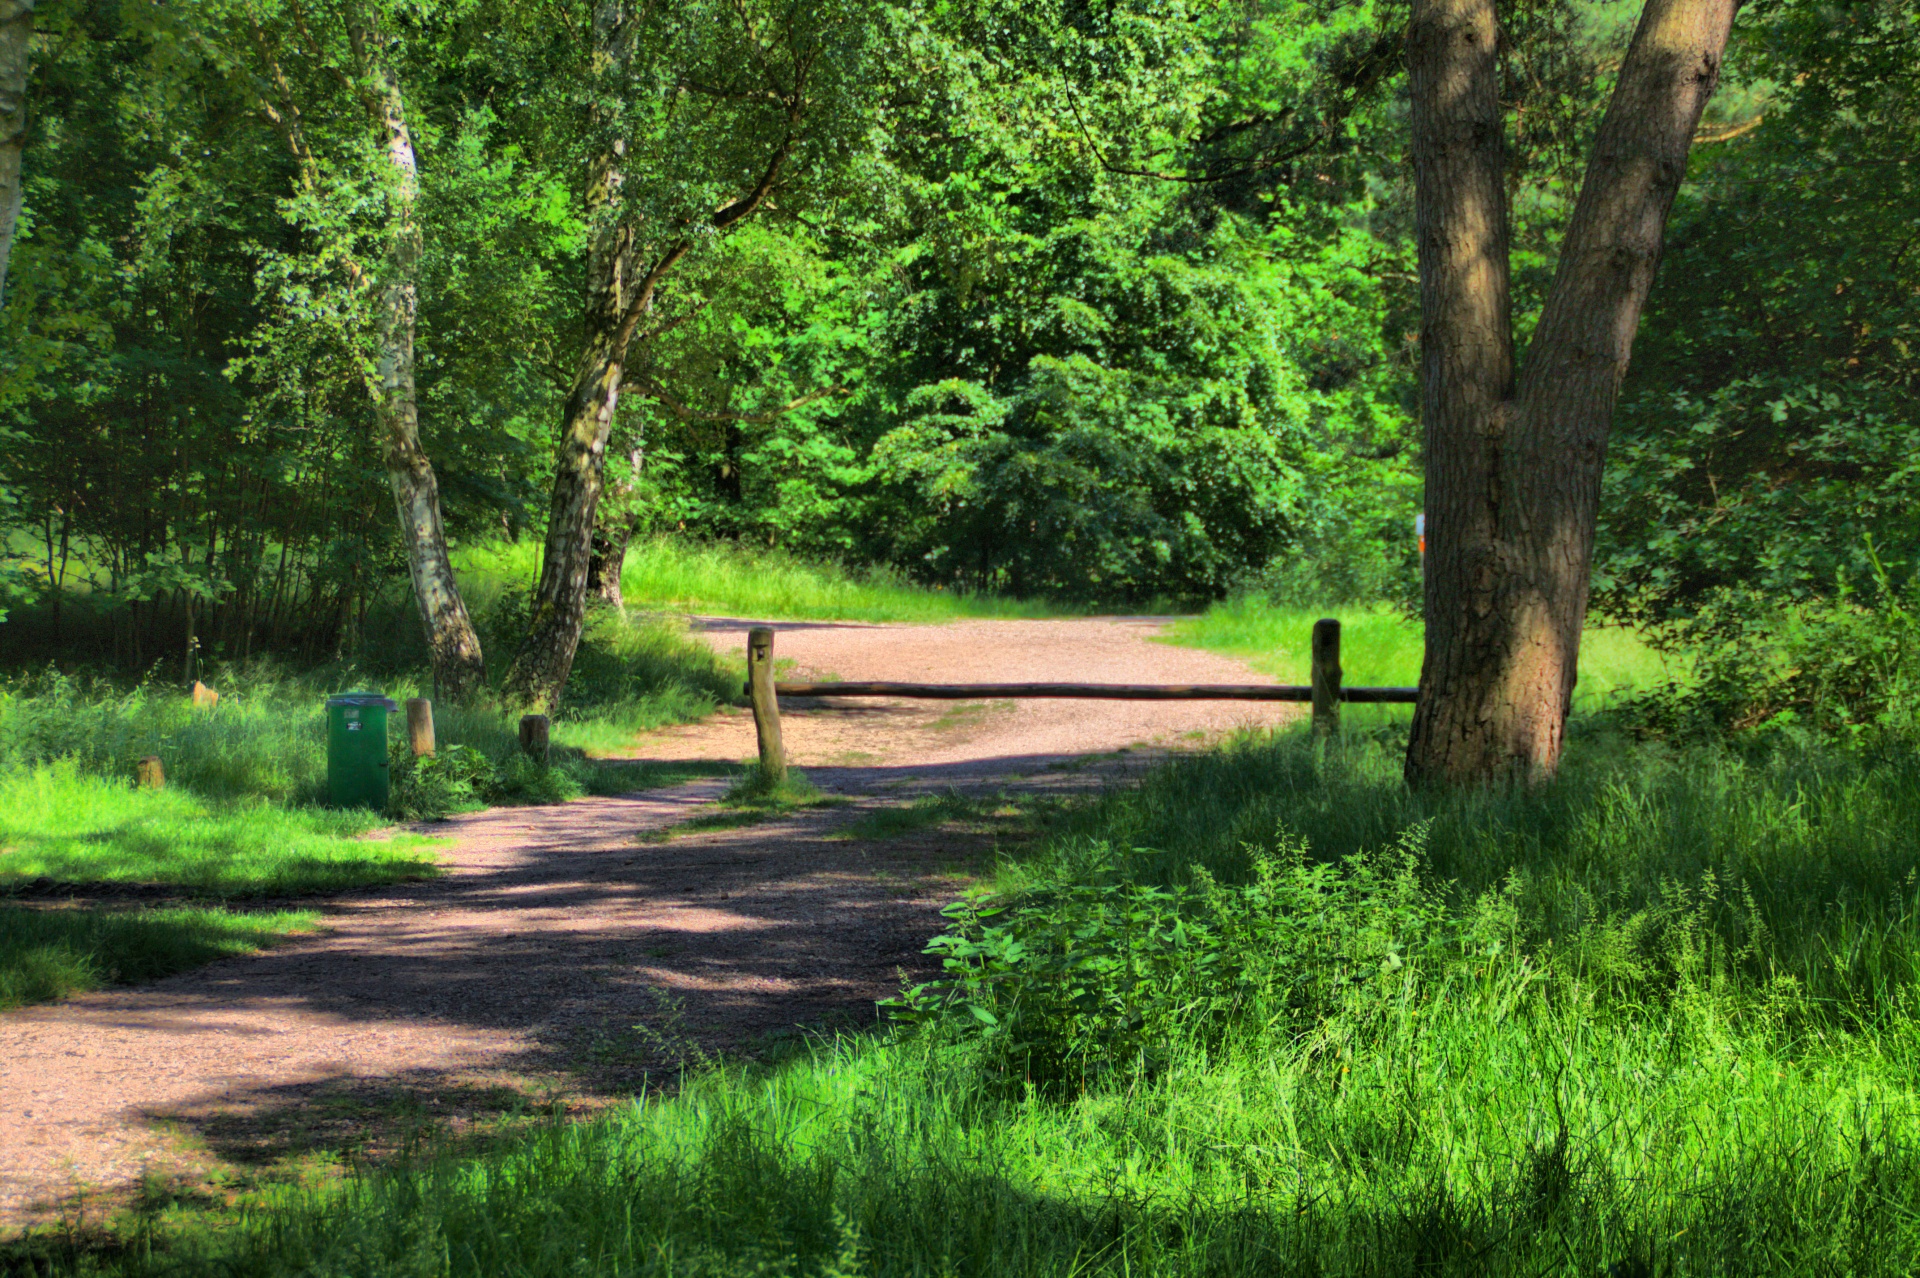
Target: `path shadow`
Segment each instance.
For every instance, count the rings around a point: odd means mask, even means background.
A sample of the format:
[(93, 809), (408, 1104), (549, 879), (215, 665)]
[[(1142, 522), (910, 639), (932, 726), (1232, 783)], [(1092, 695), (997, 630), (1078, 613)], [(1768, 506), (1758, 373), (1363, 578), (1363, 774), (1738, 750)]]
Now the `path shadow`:
[(469, 1069), (419, 1069), (413, 1061), (354, 1060), (325, 1077), (228, 1079), (186, 1102), (147, 1110), (144, 1118), (187, 1132), (222, 1160), (267, 1163), (327, 1145), (362, 1120), (385, 1132), (383, 1149), (412, 1122), (482, 1123), (553, 1094), (601, 1105), (676, 1078), (679, 1068), (721, 1055), (783, 1054), (805, 1033), (867, 1030), (878, 1023), (877, 1001), (936, 970), (924, 947), (944, 923), (939, 911), (991, 862), (993, 829), (938, 827), (876, 842), (847, 837), (847, 828), (875, 809), (953, 790), (1062, 798), (1091, 794), (1149, 762), (1136, 752), (1092, 764), (1070, 756), (1022, 755), (944, 765), (820, 767), (807, 775), (846, 806), (802, 810), (757, 825), (644, 842), (640, 836), (709, 809), (724, 780), (540, 809), (498, 809), (430, 827), (461, 839), (462, 857), (443, 878), (351, 894), (324, 907), (336, 933), (123, 992), (113, 1022), (121, 1033), (167, 1033), (190, 1054), (209, 1054), (252, 1033), (234, 1024), (233, 1012), (281, 1034), (288, 1019), (331, 1026), (409, 1023), (498, 1032), (519, 1045)]

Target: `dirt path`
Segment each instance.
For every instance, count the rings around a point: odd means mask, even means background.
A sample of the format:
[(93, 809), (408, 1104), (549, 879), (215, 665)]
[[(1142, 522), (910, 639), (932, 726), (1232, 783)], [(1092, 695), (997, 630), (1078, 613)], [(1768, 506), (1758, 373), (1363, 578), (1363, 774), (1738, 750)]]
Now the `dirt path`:
[[(1248, 703), (1019, 702), (1015, 703), (857, 702), (787, 706), (785, 729), (791, 758), (843, 806), (807, 810), (772, 823), (646, 841), (642, 836), (688, 819), (725, 788), (718, 779), (627, 797), (476, 813), (433, 828), (452, 838), (439, 879), (323, 901), (325, 934), (146, 985), (0, 1015), (0, 1232), (76, 1212), (75, 1202), (121, 1206), (136, 1194), (209, 1194), (268, 1170), (380, 1149), (425, 1130), (457, 1139), (534, 1104), (590, 1108), (705, 1050), (754, 1050), (808, 1025), (868, 1022), (939, 924), (938, 912), (993, 847), (992, 816), (886, 840), (848, 836), (863, 815), (934, 792), (1072, 793), (1137, 768), (1141, 752), (1085, 761), (1142, 745), (1172, 745), (1295, 714), (1294, 707)], [(775, 649), (801, 676), (939, 681), (1264, 682), (1233, 660), (1151, 641), (1159, 625), (1144, 618), (903, 625), (791, 624), (780, 627)], [(642, 740), (636, 758), (744, 760), (753, 750), (751, 720), (731, 712)], [(749, 622), (706, 618), (695, 624), (716, 647), (739, 650)]]

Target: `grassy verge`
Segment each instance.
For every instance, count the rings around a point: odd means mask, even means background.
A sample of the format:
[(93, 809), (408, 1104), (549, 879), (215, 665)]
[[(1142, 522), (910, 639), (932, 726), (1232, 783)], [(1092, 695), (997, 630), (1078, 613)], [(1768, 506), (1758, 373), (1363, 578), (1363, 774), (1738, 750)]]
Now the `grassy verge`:
[[(776, 550), (728, 544), (705, 545), (657, 537), (631, 546), (622, 573), (622, 591), (629, 608), (742, 616), (758, 619), (791, 619), (932, 622), (972, 617), (1036, 617), (1058, 615), (1061, 609), (1042, 603), (957, 593), (918, 586), (880, 569), (855, 570), (807, 560)], [(466, 547), (456, 556), (461, 572), (501, 582), (530, 581), (537, 575), (538, 546), (523, 542)]]
[[(262, 948), (313, 927), (311, 912), (233, 909), (205, 898), (288, 897), (396, 881), (432, 873), (436, 840), (404, 834), (376, 841), (362, 837), (381, 820), (372, 814), (277, 806), (266, 802), (209, 799), (182, 789), (135, 790), (122, 781), (85, 773), (70, 759), (0, 771), (0, 1009), (65, 997), (105, 985), (156, 979), (218, 958)], [(164, 904), (141, 907), (116, 902), (128, 894)]]
[(431, 872), (435, 840), (404, 834), (378, 840), (360, 838), (382, 821), (372, 813), (211, 801), (179, 788), (158, 791), (136, 790), (118, 781), (84, 773), (71, 760), (0, 773), (0, 887), (35, 882), (88, 888), (100, 885), (174, 887), (200, 896), (291, 896), (390, 882)]
[(312, 930), (317, 916), (307, 911), (238, 912), (216, 907), (140, 908), (118, 910), (0, 906), (0, 1010), (68, 997), (110, 984), (153, 980), (221, 958), (265, 948), (289, 937)]
[[(1348, 685), (1412, 686), (1418, 683), (1423, 651), (1423, 625), (1386, 605), (1354, 606), (1321, 610), (1277, 606), (1258, 596), (1245, 596), (1218, 603), (1201, 615), (1176, 621), (1165, 636), (1168, 642), (1211, 650), (1242, 659), (1258, 670), (1284, 680), (1306, 684), (1309, 678), (1311, 629), (1315, 620), (1327, 615), (1341, 619), (1343, 681)], [(1628, 689), (1648, 689), (1685, 676), (1685, 659), (1651, 649), (1637, 633), (1624, 627), (1589, 627), (1582, 639), (1576, 709), (1586, 712), (1603, 708)]]
[(148, 1220), (150, 1247), (114, 1260), (121, 1272), (433, 1274), (1609, 1274), (1907, 1274), (1920, 1264), (1920, 918), (1920, 764), (1816, 750), (1764, 756), (1642, 747), (1582, 730), (1557, 784), (1529, 791), (1410, 795), (1398, 782), (1398, 740), (1383, 732), (1318, 755), (1299, 734), (1256, 738), (1172, 764), (1083, 811), (1002, 876), (992, 901), (956, 911), (948, 983), (909, 1001), (914, 1031), (823, 1044), (778, 1068), (718, 1068), (600, 1122), (558, 1126), (478, 1158), (432, 1155), (218, 1221)]

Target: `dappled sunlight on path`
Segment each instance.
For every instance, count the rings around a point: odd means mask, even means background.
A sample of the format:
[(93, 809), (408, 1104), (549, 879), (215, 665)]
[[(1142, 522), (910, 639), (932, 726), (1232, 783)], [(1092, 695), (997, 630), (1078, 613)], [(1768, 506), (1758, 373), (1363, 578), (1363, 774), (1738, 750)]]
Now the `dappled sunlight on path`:
[[(453, 1131), (525, 1105), (589, 1106), (622, 1096), (712, 1050), (749, 1051), (808, 1028), (868, 1025), (902, 973), (926, 971), (923, 948), (949, 902), (992, 854), (994, 829), (965, 823), (882, 840), (848, 834), (871, 811), (954, 790), (1034, 795), (1084, 793), (1138, 768), (1152, 754), (1127, 747), (1174, 743), (1294, 712), (1285, 706), (1060, 702), (989, 706), (864, 703), (849, 709), (818, 703), (789, 707), (788, 742), (816, 785), (839, 802), (739, 828), (658, 834), (708, 808), (727, 783), (713, 778), (644, 794), (472, 814), (432, 827), (454, 841), (439, 878), (332, 898), (322, 904), (325, 934), (153, 983), (0, 1016), (0, 1227), (67, 1212), (80, 1189), (120, 1203), (143, 1175), (197, 1185), (215, 1167), (262, 1166), (305, 1149), (358, 1148), (375, 1117), (402, 1113)], [(967, 679), (1067, 676), (1095, 681), (1245, 681), (1245, 668), (1214, 655), (1152, 643), (1151, 622), (1078, 620), (1062, 622), (966, 622), (937, 627), (840, 625), (783, 629), (778, 650), (813, 676)], [(752, 750), (751, 721), (731, 713), (639, 741), (635, 757), (739, 760)], [(747, 622), (706, 622), (712, 641), (730, 647)]]

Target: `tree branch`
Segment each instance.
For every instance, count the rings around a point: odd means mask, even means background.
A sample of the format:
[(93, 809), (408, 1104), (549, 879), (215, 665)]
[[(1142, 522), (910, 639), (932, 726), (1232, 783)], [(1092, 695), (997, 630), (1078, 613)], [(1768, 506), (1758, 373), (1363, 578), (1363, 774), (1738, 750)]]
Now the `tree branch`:
[(780, 418), (803, 407), (830, 397), (851, 395), (851, 388), (835, 385), (803, 395), (767, 412), (753, 414), (695, 409), (676, 399), (651, 377), (636, 374), (630, 379), (646, 395), (662, 404), (674, 416), (681, 421), (724, 422), (759, 425), (771, 425)]

